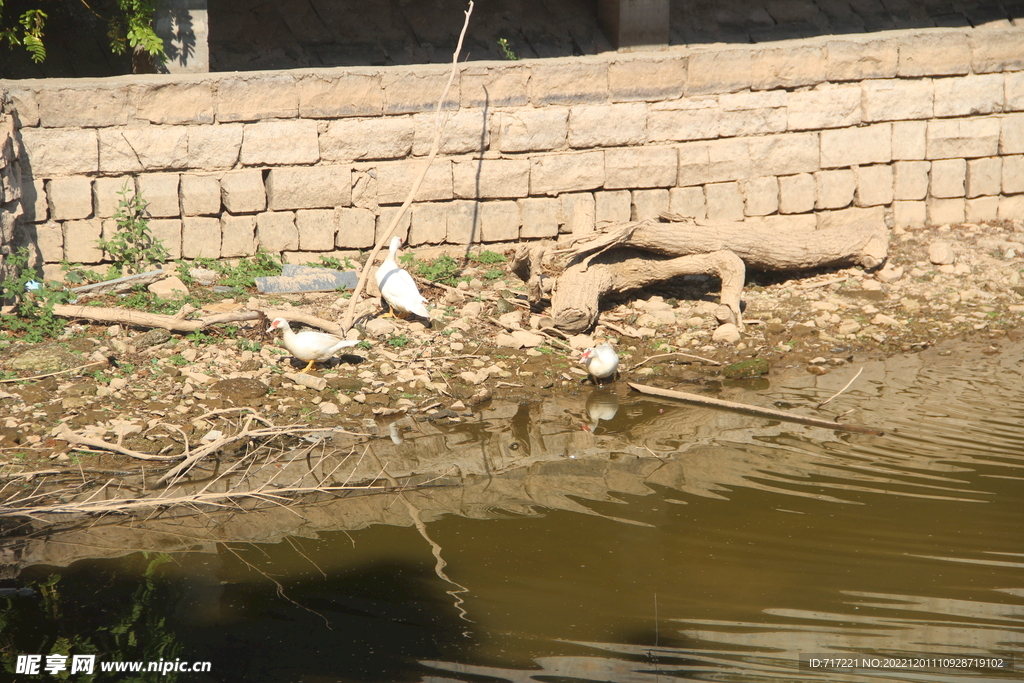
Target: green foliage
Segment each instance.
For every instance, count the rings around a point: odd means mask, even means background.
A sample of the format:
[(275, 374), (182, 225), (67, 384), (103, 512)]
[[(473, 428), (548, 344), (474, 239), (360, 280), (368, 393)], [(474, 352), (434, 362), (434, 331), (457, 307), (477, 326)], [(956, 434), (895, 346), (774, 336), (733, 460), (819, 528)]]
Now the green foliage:
[(53, 314), (54, 305), (67, 302), (71, 295), (56, 282), (38, 282), (36, 272), (28, 267), (29, 255), (28, 249), (23, 247), (13, 254), (8, 256), (4, 264), (7, 268), (7, 277), (0, 284), (0, 302), (13, 305), (13, 314), (0, 315), (0, 329), (23, 335), (26, 342), (36, 343), (58, 335), (64, 330), (66, 322)]
[[(240, 260), (236, 266), (232, 266), (228, 263), (206, 258), (195, 259), (194, 265), (206, 268), (218, 273), (222, 278), (220, 284), (231, 287), (241, 287), (250, 288), (255, 287), (254, 277), (277, 276), (282, 273), (282, 263), (273, 255), (262, 251), (251, 257)], [(183, 272), (188, 269), (178, 269)]]
[(490, 265), (507, 262), (507, 259), (504, 255), (488, 250), (483, 251), (470, 255), (470, 260), (479, 265)]
[(182, 366), (186, 365), (190, 362), (180, 354), (175, 354), (168, 357), (167, 360), (171, 365), (178, 366)]
[(250, 351), (256, 353), (260, 352), (262, 349), (262, 345), (258, 342), (246, 339), (239, 339), (237, 343), (237, 348), (243, 351)]
[(142, 196), (141, 192), (135, 192), (130, 197), (127, 180), (117, 194), (121, 197), (114, 218), (118, 226), (116, 233), (110, 240), (102, 239), (97, 240), (97, 246), (105, 251), (117, 267), (130, 273), (142, 272), (147, 268), (166, 261), (170, 254), (159, 239), (154, 238), (149, 228), (149, 221), (145, 214), (148, 203)]
[(505, 59), (512, 61), (517, 61), (520, 59), (511, 48), (508, 40), (504, 38), (498, 38), (497, 43), (502, 52)]
[(319, 264), (324, 267), (339, 270), (357, 270), (357, 266), (353, 263), (349, 257), (345, 257), (343, 260), (335, 257), (327, 256), (321, 256), (319, 260)]
[(442, 255), (432, 260), (426, 261), (417, 260), (414, 254), (407, 254), (400, 257), (403, 266), (413, 274), (424, 279), (434, 282), (440, 282), (452, 286), (456, 284), (461, 269), (455, 259), (447, 255)]
[(407, 335), (404, 334), (389, 338), (386, 342), (391, 346), (397, 348), (401, 348), (409, 344), (411, 340)]

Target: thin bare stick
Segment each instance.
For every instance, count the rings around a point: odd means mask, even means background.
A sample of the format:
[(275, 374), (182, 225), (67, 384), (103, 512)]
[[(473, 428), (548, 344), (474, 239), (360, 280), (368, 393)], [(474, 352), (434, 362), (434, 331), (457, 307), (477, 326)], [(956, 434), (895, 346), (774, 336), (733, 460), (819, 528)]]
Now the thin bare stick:
[(96, 439), (82, 435), (72, 431), (66, 425), (62, 425), (63, 429), (54, 437), (74, 445), (83, 445), (115, 452), (137, 459), (144, 460), (169, 461), (182, 459), (183, 455), (164, 456), (152, 455), (136, 451), (113, 444), (101, 439)]
[(681, 352), (671, 352), (673, 353), (658, 354), (651, 356), (644, 360), (630, 367), (629, 371), (635, 370), (637, 368), (654, 359), (668, 357), (676, 356), (699, 361), (712, 365), (719, 366), (723, 364), (719, 361)]
[(827, 399), (816, 405), (815, 408), (819, 409), (831, 401), (850, 387), (855, 380), (859, 377), (863, 370), (862, 366), (855, 375), (843, 388)]
[(435, 114), (436, 118), (435, 133), (432, 147), (404, 202), (393, 217), (388, 227), (382, 234), (374, 249), (368, 256), (361, 272), (355, 289), (353, 290), (345, 316), (341, 325), (343, 332), (347, 332), (352, 327), (356, 305), (364, 289), (370, 271), (373, 267), (377, 256), (383, 247), (391, 238), (399, 222), (413, 201), (433, 160), (439, 152), (441, 137), (447, 119), (442, 114), (444, 103), (457, 71), (458, 61), (474, 4), (472, 0), (470, 0), (461, 32), (453, 55), (451, 72), (437, 105)]
[(109, 364), (107, 360), (94, 362), (68, 369), (54, 372), (26, 377), (13, 378), (0, 380), (0, 383), (7, 383), (34, 380), (73, 372), (96, 366), (105, 365)]

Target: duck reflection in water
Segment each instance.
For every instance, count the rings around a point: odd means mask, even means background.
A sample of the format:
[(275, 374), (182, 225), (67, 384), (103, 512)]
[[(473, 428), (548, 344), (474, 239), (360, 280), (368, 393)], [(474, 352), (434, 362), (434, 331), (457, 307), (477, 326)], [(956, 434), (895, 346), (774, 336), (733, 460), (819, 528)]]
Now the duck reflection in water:
[(582, 423), (581, 426), (584, 431), (592, 433), (597, 429), (598, 423), (602, 420), (609, 421), (616, 416), (619, 406), (618, 398), (614, 391), (606, 388), (595, 388), (587, 398), (585, 409), (589, 423)]

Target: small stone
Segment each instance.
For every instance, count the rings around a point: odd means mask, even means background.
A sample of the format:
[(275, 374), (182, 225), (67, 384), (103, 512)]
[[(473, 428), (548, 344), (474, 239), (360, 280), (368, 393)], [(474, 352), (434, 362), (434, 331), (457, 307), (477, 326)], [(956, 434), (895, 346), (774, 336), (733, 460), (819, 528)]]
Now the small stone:
[(730, 323), (725, 323), (717, 328), (712, 334), (712, 341), (717, 342), (723, 342), (733, 344), (739, 341), (741, 337), (738, 327), (734, 324)]
[(106, 331), (107, 336), (112, 338), (120, 336), (122, 334), (123, 330), (122, 326), (118, 324), (115, 324), (108, 327)]
[(210, 286), (216, 283), (219, 278), (219, 274), (212, 270), (205, 268), (195, 267), (189, 269), (189, 274), (196, 283), (203, 286)]
[(894, 282), (902, 278), (904, 271), (903, 266), (895, 266), (889, 262), (884, 267), (877, 272), (876, 272), (874, 276), (879, 282), (888, 283)]
[(686, 325), (691, 328), (699, 328), (703, 326), (704, 321), (703, 317), (695, 316), (686, 320)]
[(120, 377), (116, 377), (109, 380), (108, 386), (111, 391), (119, 391), (125, 388), (128, 383), (127, 379)]
[(873, 280), (864, 280), (861, 284), (862, 290), (871, 291), (877, 291), (881, 290), (881, 283), (877, 281)]
[(499, 322), (508, 327), (515, 328), (520, 328), (522, 321), (522, 313), (517, 310), (505, 313), (498, 317)]
[(389, 320), (381, 318), (374, 318), (366, 322), (364, 328), (367, 335), (377, 337), (384, 337), (392, 335), (397, 332), (397, 326)]
[(806, 368), (807, 372), (814, 375), (822, 375), (827, 374), (830, 372), (829, 368), (821, 365), (808, 365)]
[(956, 256), (951, 245), (947, 242), (943, 241), (935, 241), (929, 247), (928, 257), (930, 262), (935, 265), (948, 265), (953, 264), (956, 260)]
[(723, 368), (723, 374), (730, 379), (738, 379), (763, 376), (768, 373), (770, 369), (770, 364), (766, 359), (760, 358), (756, 358), (731, 364)]
[(861, 329), (861, 325), (854, 320), (846, 319), (841, 322), (837, 330), (838, 334), (843, 335), (855, 334)]
[(480, 316), (484, 305), (478, 301), (470, 301), (463, 307), (461, 312), (462, 316), (469, 318), (476, 318)]
[(143, 334), (139, 335), (132, 339), (131, 343), (139, 349), (158, 345), (166, 342), (171, 339), (171, 334), (168, 330), (161, 328), (155, 328)]
[(588, 335), (579, 334), (577, 335), (573, 335), (568, 338), (567, 343), (574, 349), (581, 350), (594, 347), (596, 346), (596, 341), (592, 336)]
[(190, 292), (183, 282), (176, 276), (169, 276), (147, 286), (148, 291), (162, 298), (169, 298), (179, 296), (187, 296)]
[(899, 321), (892, 317), (881, 313), (878, 313), (872, 318), (871, 323), (875, 325), (882, 325), (897, 326), (901, 324)]
[(319, 409), (322, 414), (329, 415), (335, 415), (339, 414), (340, 410), (338, 405), (331, 402), (324, 401), (319, 404)]

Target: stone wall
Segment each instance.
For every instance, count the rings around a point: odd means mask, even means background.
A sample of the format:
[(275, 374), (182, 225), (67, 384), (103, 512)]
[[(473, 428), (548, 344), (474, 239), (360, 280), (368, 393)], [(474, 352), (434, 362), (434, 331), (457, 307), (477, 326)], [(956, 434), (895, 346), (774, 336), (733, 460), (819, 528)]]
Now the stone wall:
[[(506, 242), (592, 230), (596, 223), (645, 218), (666, 210), (700, 218), (769, 220), (780, 228), (869, 219), (905, 226), (1024, 217), (1024, 28), (901, 31), (716, 49), (691, 49), (512, 62), (478, 62), (462, 65), (445, 106), (450, 113), (441, 148), (401, 229), (413, 246)], [(0, 82), (16, 113), (21, 154), (19, 241), (35, 244), (51, 276), (61, 260), (95, 264), (104, 258), (94, 241), (112, 229), (118, 191), (126, 182), (145, 193), (154, 228), (175, 257), (241, 257), (263, 248), (296, 263), (371, 247), (406, 195), (434, 139), (435, 105), (448, 74), (447, 66), (405, 66), (66, 80)]]

